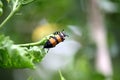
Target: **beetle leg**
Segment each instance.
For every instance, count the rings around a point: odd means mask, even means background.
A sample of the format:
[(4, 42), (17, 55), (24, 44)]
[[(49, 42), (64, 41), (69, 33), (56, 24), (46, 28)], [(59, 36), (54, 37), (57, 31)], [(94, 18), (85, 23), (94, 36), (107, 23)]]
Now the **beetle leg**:
[(60, 33), (61, 32), (57, 31), (52, 34), (56, 35)]
[(51, 38), (55, 38), (52, 36), (50, 36), (49, 39)]
[(50, 49), (51, 48), (46, 48), (46, 52), (48, 53)]

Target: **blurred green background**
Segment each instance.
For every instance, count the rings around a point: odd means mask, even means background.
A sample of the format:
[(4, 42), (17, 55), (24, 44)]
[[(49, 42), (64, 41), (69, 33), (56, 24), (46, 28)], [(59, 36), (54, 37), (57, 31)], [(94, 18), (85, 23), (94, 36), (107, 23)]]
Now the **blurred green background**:
[[(58, 44), (55, 48), (51, 49), (41, 63), (36, 65), (38, 67), (34, 70), (28, 69), (0, 69), (0, 79), (3, 80), (56, 80), (60, 80), (60, 76), (58, 72), (59, 68), (61, 70), (62, 74), (66, 80), (120, 80), (120, 62), (119, 64), (120, 58), (120, 26), (119, 28), (120, 22), (120, 0), (35, 0), (35, 1), (29, 4), (24, 6), (5, 24), (3, 28), (1, 28), (0, 33), (10, 37), (16, 44), (25, 43), (36, 41), (37, 41), (45, 36), (54, 32), (58, 30), (60, 30), (64, 29), (65, 31), (69, 36), (63, 43)], [(6, 18), (10, 11), (10, 8), (6, 0), (1, 0), (3, 3), (3, 14), (0, 18), (0, 23)]]

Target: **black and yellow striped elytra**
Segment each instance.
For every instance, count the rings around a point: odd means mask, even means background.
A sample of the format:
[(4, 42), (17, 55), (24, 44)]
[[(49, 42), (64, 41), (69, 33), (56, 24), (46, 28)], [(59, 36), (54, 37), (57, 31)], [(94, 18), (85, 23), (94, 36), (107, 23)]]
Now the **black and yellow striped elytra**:
[(59, 43), (64, 41), (66, 36), (69, 36), (67, 35), (62, 31), (58, 31), (52, 34), (55, 36), (50, 36), (50, 37), (46, 42), (44, 46), (44, 48), (50, 48), (54, 47)]

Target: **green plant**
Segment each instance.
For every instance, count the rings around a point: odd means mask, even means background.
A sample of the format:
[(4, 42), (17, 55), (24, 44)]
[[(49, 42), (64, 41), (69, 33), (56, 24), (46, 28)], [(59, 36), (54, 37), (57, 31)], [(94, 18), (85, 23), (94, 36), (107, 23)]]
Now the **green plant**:
[(0, 1), (0, 17), (2, 15), (3, 11), (2, 6), (3, 8), (3, 4), (1, 0)]
[(61, 80), (66, 80), (63, 76), (61, 72), (61, 70), (59, 70), (59, 73)]
[[(10, 39), (10, 38), (5, 36), (2, 34), (0, 34), (0, 68), (35, 68), (35, 64), (41, 61), (45, 55), (47, 53), (43, 47), (43, 46), (50, 36), (54, 35), (53, 34), (49, 35), (37, 42), (24, 44), (13, 44), (15, 43), (11, 40)], [(10, 4), (11, 10), (11, 11), (8, 16), (8, 18), (7, 16), (0, 25), (0, 28), (2, 28), (6, 23), (20, 8), (21, 7), (24, 5), (25, 5), (33, 1), (36, 1), (34, 0), (7, 0), (8, 4), (9, 6)], [(3, 2), (0, 0), (0, 9), (2, 9), (2, 6), (5, 6), (1, 3)]]

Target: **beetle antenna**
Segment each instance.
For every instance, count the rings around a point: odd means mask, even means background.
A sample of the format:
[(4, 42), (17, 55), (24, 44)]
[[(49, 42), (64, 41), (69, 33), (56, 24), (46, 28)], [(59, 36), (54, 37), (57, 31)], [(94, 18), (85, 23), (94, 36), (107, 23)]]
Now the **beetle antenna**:
[(64, 29), (61, 31), (64, 32)]
[(68, 35), (64, 32), (64, 28), (62, 31), (62, 34), (63, 32), (65, 36), (69, 37), (69, 35)]

